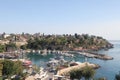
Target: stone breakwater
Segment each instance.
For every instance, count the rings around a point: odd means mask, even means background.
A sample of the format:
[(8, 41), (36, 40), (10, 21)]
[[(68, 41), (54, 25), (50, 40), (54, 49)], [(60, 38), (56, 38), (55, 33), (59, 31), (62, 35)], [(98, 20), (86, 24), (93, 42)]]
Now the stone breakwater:
[(86, 57), (93, 58), (95, 58), (103, 60), (113, 60), (113, 57), (109, 56), (105, 54), (100, 54), (93, 52), (79, 52), (77, 53)]
[(88, 62), (80, 63), (79, 61), (78, 65), (69, 67), (67, 68), (62, 69), (58, 71), (57, 75), (66, 75), (72, 70), (77, 69), (81, 69), (85, 67), (86, 66), (92, 67), (92, 68), (96, 69), (100, 67), (99, 65), (90, 63)]

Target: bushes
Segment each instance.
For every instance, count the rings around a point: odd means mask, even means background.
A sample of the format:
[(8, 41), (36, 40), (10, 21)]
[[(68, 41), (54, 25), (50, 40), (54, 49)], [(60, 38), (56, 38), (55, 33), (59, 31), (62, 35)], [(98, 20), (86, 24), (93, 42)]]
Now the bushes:
[(3, 66), (2, 71), (3, 76), (7, 76), (7, 78), (8, 78), (13, 75), (22, 75), (23, 67), (21, 62), (20, 61), (16, 61), (14, 62), (10, 60), (6, 60), (2, 61)]
[(82, 73), (83, 77), (87, 80), (89, 80), (89, 79), (94, 77), (95, 73), (95, 70), (92, 68), (87, 66), (83, 68)]
[(31, 39), (28, 40), (27, 48), (32, 49), (38, 50), (39, 49), (43, 49), (58, 50), (74, 50), (74, 48), (78, 48), (81, 47), (85, 49), (92, 49), (94, 46), (97, 50), (98, 48), (102, 48), (102, 47), (110, 45), (110, 43), (106, 40), (105, 39), (93, 36), (85, 35), (80, 35), (76, 34), (74, 35), (59, 35), (61, 36), (57, 35), (50, 36), (48, 35), (39, 37)]
[(82, 70), (80, 69), (77, 70), (77, 69), (74, 70), (70, 71), (69, 76), (70, 74), (70, 79), (74, 80), (75, 79), (81, 79), (82, 75), (83, 77)]
[(70, 77), (72, 80), (77, 79), (81, 79), (83, 77), (86, 79), (84, 80), (88, 80), (94, 77), (95, 73), (95, 70), (92, 68), (88, 66), (85, 67), (81, 69), (75, 69), (70, 71), (69, 73)]
[(5, 46), (0, 44), (0, 53), (4, 52), (5, 50)]

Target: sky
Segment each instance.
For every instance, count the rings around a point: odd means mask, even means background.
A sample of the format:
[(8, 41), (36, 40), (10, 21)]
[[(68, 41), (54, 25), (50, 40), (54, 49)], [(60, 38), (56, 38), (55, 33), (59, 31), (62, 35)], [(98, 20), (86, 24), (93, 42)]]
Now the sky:
[(30, 33), (34, 33), (39, 32), (47, 34), (75, 34), (73, 33), (83, 34), (81, 33), (99, 36), (101, 36), (109, 40), (120, 40), (120, 0), (0, 0), (0, 33), (6, 32), (7, 33), (23, 33), (21, 32)]

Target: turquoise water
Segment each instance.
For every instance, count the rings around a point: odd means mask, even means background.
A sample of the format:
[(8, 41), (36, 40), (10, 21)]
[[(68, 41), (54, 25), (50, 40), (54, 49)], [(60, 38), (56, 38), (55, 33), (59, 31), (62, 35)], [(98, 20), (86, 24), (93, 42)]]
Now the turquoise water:
[[(107, 54), (113, 57), (115, 59), (111, 60), (105, 61), (104, 60), (94, 59), (89, 58), (88, 61), (89, 62), (98, 64), (102, 67), (98, 69), (95, 76), (95, 77), (99, 78), (97, 77), (104, 77), (108, 79), (109, 80), (114, 80), (115, 74), (117, 74), (120, 70), (120, 41), (112, 41), (110, 42), (114, 44), (114, 48), (110, 49), (107, 51), (102, 51), (104, 50), (100, 51), (99, 52), (99, 53), (106, 54)], [(54, 55), (50, 55), (46, 56), (38, 55), (31, 54), (29, 55), (28, 56), (33, 63), (34, 64), (38, 65), (39, 66), (44, 66), (45, 64), (49, 59), (54, 57)], [(85, 58), (83, 56), (77, 55), (77, 57), (73, 58), (65, 57), (65, 59), (69, 60), (73, 60), (83, 62), (85, 61)]]

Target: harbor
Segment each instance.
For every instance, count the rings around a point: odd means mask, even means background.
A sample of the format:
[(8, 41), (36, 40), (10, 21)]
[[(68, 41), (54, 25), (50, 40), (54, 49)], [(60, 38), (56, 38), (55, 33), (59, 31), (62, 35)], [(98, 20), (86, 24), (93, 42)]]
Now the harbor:
[[(110, 56), (106, 54), (102, 54), (95, 52), (91, 51), (93, 52), (87, 51), (82, 50), (84, 51), (62, 51), (52, 50), (54, 51), (48, 50), (40, 50), (42, 51), (38, 50), (38, 51), (33, 50), (32, 53), (34, 53), (43, 55), (52, 54), (56, 54), (61, 56), (74, 57), (75, 54), (79, 54), (89, 58), (94, 58), (104, 60), (113, 60), (113, 57)], [(30, 52), (31, 52), (31, 51), (30, 50)], [(42, 53), (41, 54), (41, 52), (42, 52)]]
[(82, 68), (86, 66), (86, 65), (91, 67), (95, 69), (98, 69), (100, 66), (96, 64), (93, 64), (88, 62), (80, 63), (82, 62), (69, 61), (64, 59), (63, 56), (59, 57), (61, 56), (57, 57), (59, 56), (52, 58), (50, 58), (48, 62), (45, 62), (46, 68), (44, 66), (44, 70), (45, 70), (43, 74), (41, 76), (40, 73), (33, 75), (35, 76), (30, 76), (25, 80), (30, 80), (28, 79), (33, 80), (37, 79), (46, 80), (69, 80), (71, 79), (67, 76), (62, 74), (65, 73), (69, 73), (70, 70), (75, 69)]
[[(119, 65), (120, 67), (119, 62), (119, 55), (120, 57), (119, 52), (119, 46), (116, 42), (112, 42), (115, 46), (116, 47), (112, 49), (105, 51), (107, 50), (103, 51), (105, 50), (99, 51), (96, 53), (100, 54), (98, 53), (105, 54), (105, 53), (113, 57), (115, 59), (111, 60), (103, 60), (99, 59), (86, 57), (82, 55), (78, 54), (74, 54), (74, 57), (64, 57), (65, 60), (71, 61), (71, 60), (76, 62), (80, 62), (83, 63), (87, 61), (87, 62), (98, 64), (101, 66), (99, 67), (101, 68), (97, 69), (97, 74), (96, 72), (95, 78), (104, 77), (108, 79), (109, 80), (114, 80), (115, 75), (114, 77), (114, 75), (119, 71)], [(55, 55), (51, 54), (49, 54), (46, 56), (35, 54), (28, 54), (28, 58), (34, 63), (32, 64), (37, 64), (39, 66), (44, 66), (46, 62), (47, 64), (48, 60), (49, 62), (51, 58), (55, 58)], [(114, 66), (115, 68), (112, 67)], [(85, 59), (87, 58), (87, 60)]]
[(47, 50), (36, 50), (38, 51), (32, 50), (21, 50), (23, 51), (18, 51), (8, 52), (0, 53), (0, 58), (13, 59), (19, 58), (18, 57), (19, 55), (23, 56), (24, 53), (24, 56), (27, 52), (27, 54), (31, 53), (37, 55), (35, 54), (40, 55), (47, 56), (49, 54), (53, 54), (61, 56), (72, 57), (74, 57), (75, 53), (76, 54), (82, 55), (89, 58), (94, 58), (104, 60), (113, 60), (113, 57), (109, 56), (105, 54), (101, 54), (96, 52), (82, 51), (59, 51), (53, 50), (55, 51)]
[[(64, 62), (68, 61), (69, 62), (73, 61), (71, 62), (77, 62), (82, 63), (86, 62), (86, 61), (92, 64), (92, 63), (99, 64), (100, 66), (100, 68), (96, 71), (98, 71), (95, 77), (105, 77), (111, 80), (112, 79), (114, 78), (113, 74), (114, 74), (120, 69), (115, 70), (112, 74), (108, 73), (106, 72), (109, 72), (104, 69), (105, 68), (110, 71), (112, 71), (111, 69), (111, 67), (112, 69), (111, 64), (114, 64), (114, 63), (112, 63), (117, 61), (117, 59), (109, 60), (106, 61), (106, 60), (97, 59), (93, 57), (95, 55), (91, 54), (90, 56), (86, 57), (85, 55), (89, 55), (88, 54), (80, 53), (81, 52), (74, 54), (74, 52), (71, 53), (70, 51), (70, 54), (72, 54), (75, 56), (73, 57), (63, 56), (62, 58), (66, 61)], [(40, 67), (44, 67), (45, 69), (45, 66), (49, 61), (52, 62), (51, 60), (53, 60), (57, 58), (56, 55), (61, 56), (57, 54), (61, 54), (59, 53), (55, 53), (55, 50), (54, 53), (47, 53), (47, 55), (45, 55), (39, 54), (34, 52), (34, 53), (29, 51), (27, 52), (25, 51), (20, 51), (23, 53), (17, 52), (22, 56), (18, 56), (25, 59), (23, 60), (21, 58), (21, 61), (24, 61), (27, 63), (27, 62), (29, 63), (29, 61), (27, 61), (27, 57), (31, 62), (30, 63), (31, 63), (28, 67), (31, 69), (31, 67), (34, 67), (30, 65), (34, 65), (35, 64)], [(118, 54), (117, 55), (116, 50), (120, 47), (117, 45), (115, 45), (115, 49), (111, 49), (108, 51), (98, 51), (98, 53), (101, 53), (103, 55), (104, 53), (109, 54), (109, 55), (114, 57), (115, 58), (116, 58)], [(56, 69), (54, 69), (55, 67), (51, 68), (49, 68), (49, 70), (47, 68), (47, 73), (46, 77), (43, 78), (43, 80), (48, 80), (48, 78), (53, 78), (53, 77), (57, 78), (58, 75), (53, 75), (55, 74), (48, 71), (53, 71)], [(19, 59), (20, 58), (15, 59), (13, 58), (10, 60), (15, 60), (15, 61)], [(28, 70), (28, 73), (31, 74), (31, 70), (30, 70)], [(34, 76), (35, 79), (35, 75), (32, 76), (29, 76), (28, 79)], [(57, 61), (53, 61), (54, 63), (58, 63)], [(36, 78), (38, 75), (39, 74), (36, 74)], [(25, 54), (26, 54), (26, 56), (22, 55)], [(98, 74), (98, 73), (102, 73), (103, 74)], [(68, 52), (64, 52), (62, 53), (66, 53)], [(117, 63), (115, 63), (115, 65), (117, 65)], [(16, 52), (15, 50), (14, 54)], [(110, 74), (111, 76), (111, 77), (109, 76)], [(27, 53), (29, 52), (30, 52), (31, 53)], [(69, 55), (69, 51), (68, 53)], [(2, 57), (1, 59), (3, 59)], [(12, 55), (12, 52), (11, 53)], [(87, 57), (87, 60), (86, 59)], [(118, 66), (119, 68), (119, 65)], [(51, 76), (48, 76), (49, 75)], [(106, 76), (103, 76), (104, 75)]]

